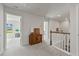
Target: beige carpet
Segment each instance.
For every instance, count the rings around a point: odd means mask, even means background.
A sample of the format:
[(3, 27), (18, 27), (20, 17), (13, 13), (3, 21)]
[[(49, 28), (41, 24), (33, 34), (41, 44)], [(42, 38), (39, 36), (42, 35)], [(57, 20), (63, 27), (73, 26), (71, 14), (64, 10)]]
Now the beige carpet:
[(42, 43), (31, 46), (19, 47), (20, 46), (16, 47), (12, 48), (12, 47), (7, 49), (3, 55), (6, 56), (55, 56), (66, 55), (61, 53), (63, 52), (59, 53), (61, 52), (59, 51), (54, 48), (50, 48), (50, 46), (49, 46), (44, 43), (40, 44)]

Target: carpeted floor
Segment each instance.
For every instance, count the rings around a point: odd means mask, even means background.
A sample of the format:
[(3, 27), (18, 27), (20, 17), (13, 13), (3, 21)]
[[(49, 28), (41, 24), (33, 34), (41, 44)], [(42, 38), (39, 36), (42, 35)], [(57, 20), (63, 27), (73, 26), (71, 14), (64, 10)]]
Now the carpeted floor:
[[(13, 47), (12, 49), (12, 47), (7, 49), (3, 55), (4, 56), (60, 56), (61, 55), (59, 51), (58, 51), (54, 48), (49, 47), (49, 46), (44, 43), (39, 43), (41, 44), (38, 44), (30, 46), (18, 47), (20, 46), (16, 47)], [(64, 55), (63, 53), (62, 55)]]

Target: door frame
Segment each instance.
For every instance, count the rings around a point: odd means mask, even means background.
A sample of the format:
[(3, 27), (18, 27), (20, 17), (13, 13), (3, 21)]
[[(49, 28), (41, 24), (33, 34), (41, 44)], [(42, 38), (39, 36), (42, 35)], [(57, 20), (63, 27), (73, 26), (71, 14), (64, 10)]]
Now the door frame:
[[(50, 45), (50, 32), (49, 23), (49, 19), (48, 18), (44, 18), (43, 27), (44, 25), (44, 22), (48, 22), (48, 40), (47, 44)], [(43, 33), (44, 31), (44, 27), (43, 28)], [(44, 37), (43, 35), (43, 38), (45, 41)], [(43, 34), (45, 34), (44, 32)]]
[[(6, 18), (7, 14), (9, 14), (18, 16), (20, 15), (12, 14), (14, 13), (4, 12), (4, 42), (3, 40), (4, 46), (3, 45), (4, 52), (5, 52), (7, 48), (6, 49), (7, 44), (6, 46), (7, 43), (6, 34), (6, 24), (7, 16)], [(20, 40), (20, 46), (21, 44), (22, 33), (21, 26), (21, 22), (22, 16), (20, 16), (20, 37), (21, 37)]]

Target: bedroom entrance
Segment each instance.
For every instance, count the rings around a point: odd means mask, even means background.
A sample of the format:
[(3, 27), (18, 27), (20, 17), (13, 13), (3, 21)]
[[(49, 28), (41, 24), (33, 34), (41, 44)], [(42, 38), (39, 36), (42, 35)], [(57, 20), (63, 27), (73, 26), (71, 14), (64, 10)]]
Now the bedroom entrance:
[(12, 48), (20, 46), (20, 38), (21, 40), (20, 33), (21, 35), (20, 28), (20, 21), (21, 17), (19, 16), (14, 15), (10, 14), (7, 13), (6, 16), (6, 48), (9, 49), (7, 48)]

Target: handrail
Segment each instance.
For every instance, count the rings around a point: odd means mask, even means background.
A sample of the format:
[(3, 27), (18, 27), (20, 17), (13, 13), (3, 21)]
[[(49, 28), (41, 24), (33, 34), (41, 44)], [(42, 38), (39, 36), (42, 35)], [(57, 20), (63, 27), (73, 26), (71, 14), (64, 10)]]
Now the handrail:
[(52, 40), (53, 36), (52, 35), (53, 33), (60, 34), (65, 34), (65, 41), (63, 38), (63, 43), (62, 41), (63, 45), (63, 50), (70, 52), (70, 38), (67, 37), (68, 35), (70, 37), (70, 33), (64, 32), (52, 31), (50, 31), (50, 45), (52, 45), (53, 41)]
[(55, 31), (50, 31), (50, 33), (54, 33), (63, 34), (69, 34), (70, 36), (70, 33), (63, 32)]

